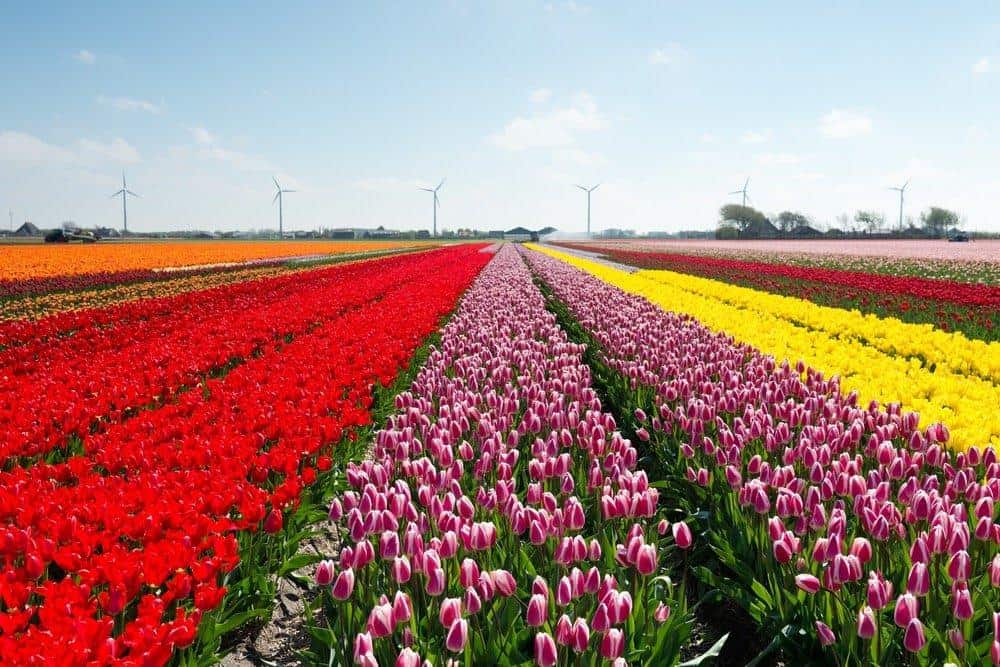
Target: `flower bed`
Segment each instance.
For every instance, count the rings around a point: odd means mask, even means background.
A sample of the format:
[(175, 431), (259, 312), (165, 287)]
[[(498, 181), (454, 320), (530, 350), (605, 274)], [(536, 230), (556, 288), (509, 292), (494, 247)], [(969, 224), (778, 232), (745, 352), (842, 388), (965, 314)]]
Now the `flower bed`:
[(395, 399), (398, 410), (377, 435), (371, 459), (347, 469), (350, 490), (334, 498), (329, 517), (343, 530), (345, 544), (337, 557), (321, 563), (317, 571), (328, 627), (313, 630), (323, 645), (312, 658), (325, 664), (444, 664), (453, 657), (466, 664), (519, 664), (529, 661), (545, 666), (605, 660), (621, 664), (673, 665), (690, 627), (680, 586), (676, 589), (661, 569), (665, 551), (690, 548), (693, 537), (679, 514), (669, 524), (658, 511), (659, 493), (636, 467), (636, 449), (620, 435), (590, 385), (590, 369), (581, 360), (582, 347), (566, 341), (516, 250), (507, 245), (475, 282), (411, 387)]
[[(85, 665), (112, 662), (153, 665), (165, 663), (175, 650), (247, 619), (236, 617), (221, 625), (211, 612), (228, 602), (227, 592), (252, 595), (286, 541), (281, 531), (303, 493), (330, 464), (335, 446), (369, 423), (373, 386), (388, 386), (489, 258), (472, 245), (399, 259), (398, 284), (383, 287), (379, 300), (360, 302), (291, 339), (281, 338), (224, 376), (210, 379), (155, 409), (142, 411), (86, 438), (83, 452), (60, 463), (14, 467), (0, 472), (0, 556), (2, 560), (0, 655), (11, 664)], [(378, 281), (387, 264), (371, 263), (359, 280)]]
[[(603, 369), (598, 370), (619, 414), (636, 414), (632, 426), (667, 468), (669, 483), (684, 491), (671, 499), (682, 507), (707, 509), (701, 529), (712, 548), (714, 558), (696, 570), (703, 580), (742, 604), (765, 630), (801, 660), (846, 664), (901, 664), (911, 659), (923, 664), (1000, 664), (1000, 555), (1000, 527), (994, 523), (996, 498), (1000, 495), (1000, 464), (994, 447), (973, 447), (959, 454), (948, 450), (949, 430), (940, 423), (918, 429), (918, 416), (892, 406), (858, 405), (857, 394), (842, 392), (838, 382), (800, 364), (782, 363), (721, 333), (712, 332), (691, 317), (668, 312), (551, 257), (530, 252), (528, 261), (582, 328), (581, 336), (599, 346)], [(806, 633), (816, 641), (817, 652), (802, 640)]]

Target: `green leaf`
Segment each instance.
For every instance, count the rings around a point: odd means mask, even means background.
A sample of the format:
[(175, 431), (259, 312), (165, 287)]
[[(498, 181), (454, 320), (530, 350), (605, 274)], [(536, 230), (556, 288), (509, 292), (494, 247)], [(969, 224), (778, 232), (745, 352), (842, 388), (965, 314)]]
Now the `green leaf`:
[(223, 635), (233, 630), (254, 618), (265, 618), (271, 611), (266, 608), (258, 608), (234, 615), (222, 623), (216, 624), (212, 629), (212, 636), (217, 637)]
[(697, 667), (703, 664), (708, 660), (719, 657), (724, 646), (729, 636), (728, 632), (720, 638), (717, 642), (704, 653), (693, 659), (680, 664), (679, 667)]
[(279, 577), (284, 576), (301, 568), (312, 564), (317, 563), (324, 558), (318, 554), (298, 554), (285, 561), (278, 573)]

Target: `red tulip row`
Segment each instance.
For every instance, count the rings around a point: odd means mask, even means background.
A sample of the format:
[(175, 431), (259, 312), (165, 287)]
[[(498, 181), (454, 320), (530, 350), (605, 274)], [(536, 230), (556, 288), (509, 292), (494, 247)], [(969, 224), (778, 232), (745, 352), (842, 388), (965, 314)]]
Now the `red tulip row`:
[[(351, 287), (360, 291), (390, 275), (396, 283), (381, 287), (381, 298), (333, 317), (293, 339), (269, 343), (264, 353), (156, 409), (143, 411), (86, 439), (85, 452), (62, 463), (15, 467), (0, 473), (0, 656), (14, 664), (164, 664), (176, 648), (192, 644), (201, 614), (218, 606), (227, 591), (221, 580), (238, 563), (237, 534), (242, 531), (278, 532), (303, 491), (331, 462), (331, 447), (357, 427), (369, 424), (373, 384), (388, 385), (490, 257), (466, 246), (363, 265), (365, 271), (345, 267), (358, 281)], [(341, 291), (322, 292), (322, 299), (356, 299), (343, 284)]]
[[(665, 269), (688, 273), (705, 270), (737, 271), (747, 274), (817, 282), (878, 293), (906, 295), (931, 300), (1000, 310), (1000, 287), (987, 285), (905, 276), (876, 275), (864, 272), (812, 267), (676, 253), (660, 253), (631, 251), (602, 247), (598, 251), (616, 261), (644, 268)], [(596, 247), (588, 244), (562, 244), (566, 246), (592, 252)]]
[(253, 355), (283, 336), (300, 334), (351, 309), (365, 306), (403, 279), (416, 280), (407, 256), (380, 260), (374, 265), (359, 264), (322, 269), (117, 306), (109, 309), (83, 311), (72, 316), (50, 318), (24, 326), (24, 331), (46, 332), (54, 319), (60, 327), (72, 321), (74, 332), (70, 337), (39, 336), (0, 352), (0, 372), (8, 379), (0, 387), (0, 419), (10, 427), (0, 432), (0, 462), (6, 464), (12, 458), (36, 457), (68, 444), (70, 437), (86, 438), (100, 418), (102, 427), (119, 420), (125, 413), (156, 401), (167, 401), (184, 387), (196, 385), (206, 374)]

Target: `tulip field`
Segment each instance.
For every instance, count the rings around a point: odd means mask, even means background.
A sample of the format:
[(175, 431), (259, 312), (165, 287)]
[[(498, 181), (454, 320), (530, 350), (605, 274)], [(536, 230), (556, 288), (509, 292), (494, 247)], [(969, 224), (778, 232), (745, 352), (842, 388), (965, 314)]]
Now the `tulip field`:
[[(1000, 459), (1000, 258), (964, 248), (962, 257), (823, 253), (671, 247), (653, 243), (461, 244), (314, 243), (154, 244), (0, 248), (0, 665), (203, 665), (221, 661), (273, 621), (279, 580), (295, 586), (304, 602), (295, 664), (421, 667), (425, 665), (1000, 665)], [(303, 552), (305, 540), (325, 535), (326, 553)]]

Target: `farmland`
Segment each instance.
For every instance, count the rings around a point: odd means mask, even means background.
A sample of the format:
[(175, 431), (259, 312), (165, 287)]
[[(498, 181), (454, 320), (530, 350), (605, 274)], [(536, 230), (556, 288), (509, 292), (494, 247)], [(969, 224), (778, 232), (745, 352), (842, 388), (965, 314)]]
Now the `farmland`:
[[(751, 246), (637, 241), (546, 244), (306, 242), (138, 243), (0, 247), (0, 523), (0, 661), (4, 664), (208, 664), (262, 635), (277, 613), (278, 588), (291, 585), (303, 601), (294, 661), (306, 664), (678, 665), (683, 664), (1000, 664), (1000, 460), (1000, 256), (992, 243), (938, 244), (931, 253), (910, 244), (763, 243)], [(322, 536), (321, 554), (303, 547)]]

